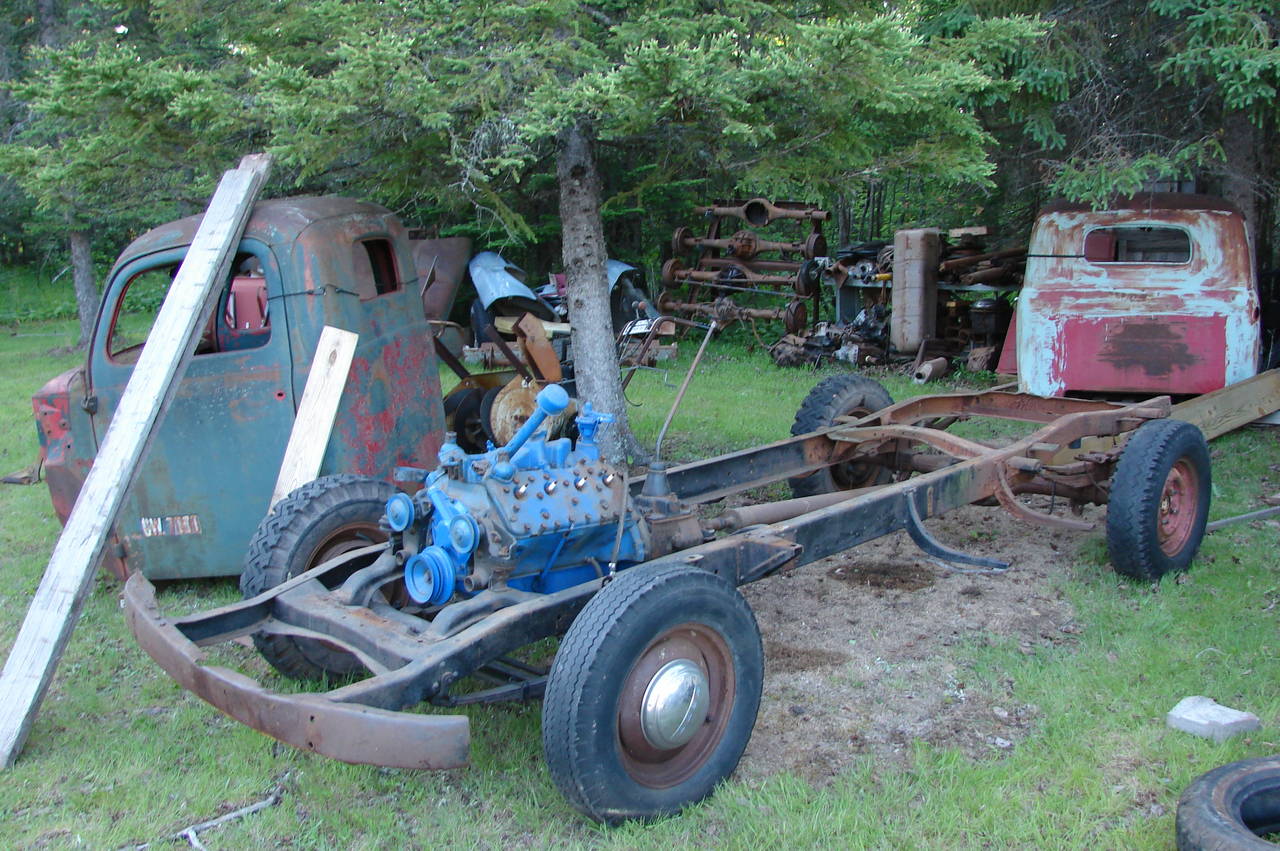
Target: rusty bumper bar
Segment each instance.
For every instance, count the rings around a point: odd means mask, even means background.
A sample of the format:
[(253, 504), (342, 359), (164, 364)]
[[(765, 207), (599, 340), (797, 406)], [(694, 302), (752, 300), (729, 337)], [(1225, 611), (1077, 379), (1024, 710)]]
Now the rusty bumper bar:
[(183, 686), (229, 716), (288, 745), (350, 763), (414, 769), (448, 769), (466, 764), (469, 748), (469, 720), (463, 715), (420, 715), (334, 701), (317, 694), (281, 694), (270, 691), (251, 678), (226, 668), (204, 664), (204, 653), (161, 615), (156, 604), (153, 586), (140, 574), (133, 574), (125, 584), (124, 599), (127, 623), (142, 648), (166, 671)]

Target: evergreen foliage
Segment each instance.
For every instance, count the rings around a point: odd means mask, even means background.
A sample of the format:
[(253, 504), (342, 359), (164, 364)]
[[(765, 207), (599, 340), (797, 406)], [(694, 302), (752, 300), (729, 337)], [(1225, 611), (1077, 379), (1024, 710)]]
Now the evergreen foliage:
[(537, 276), (558, 266), (560, 224), (555, 169), (556, 135), (579, 120), (589, 125), (603, 185), (603, 228), (613, 256), (656, 265), (671, 228), (689, 222), (693, 204), (736, 196), (797, 197), (842, 210), (851, 238), (886, 236), (900, 224), (987, 224), (1016, 235), (1041, 201), (1058, 194), (1100, 203), (1158, 180), (1200, 177), (1202, 187), (1235, 198), (1269, 235), (1280, 62), (1272, 0), (1178, 0), (1053, 4), (1040, 0), (924, 0), (886, 5), (844, 0), (776, 3), (757, 0), (491, 0), (290, 0), (269, 4), (240, 0), (18, 0), (0, 19), (0, 248), (11, 258), (73, 227), (91, 227), (98, 240), (116, 245), (138, 228), (200, 207), (218, 173), (249, 149), (270, 149), (279, 163), (273, 192), (337, 192), (385, 202), (411, 222), (499, 247)]

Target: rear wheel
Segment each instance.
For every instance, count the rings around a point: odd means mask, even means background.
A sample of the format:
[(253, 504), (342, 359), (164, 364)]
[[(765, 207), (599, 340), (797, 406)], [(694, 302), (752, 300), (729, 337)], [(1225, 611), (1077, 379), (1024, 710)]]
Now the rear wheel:
[[(387, 500), (397, 491), (389, 482), (351, 475), (331, 475), (304, 484), (276, 504), (251, 538), (240, 581), (241, 593), (248, 599), (341, 554), (387, 540), (379, 524)], [(260, 633), (252, 636), (258, 651), (280, 672), (295, 679), (316, 679), (325, 675), (348, 676), (366, 670), (354, 656), (324, 641)]]
[(1207, 444), (1198, 427), (1175, 419), (1158, 419), (1143, 424), (1127, 440), (1113, 476), (1107, 516), (1107, 538), (1110, 557), (1116, 572), (1141, 580), (1156, 581), (1168, 572), (1187, 570), (1204, 536), (1211, 491), (1211, 467)]
[(762, 687), (763, 653), (758, 627), (747, 603), (730, 583), (715, 574), (683, 565), (633, 569), (621, 574), (590, 601), (566, 633), (550, 673), (542, 713), (544, 752), (552, 779), (573, 806), (590, 818), (611, 823), (672, 813), (705, 797), (735, 769), (754, 727)]
[[(850, 373), (842, 373), (825, 378), (808, 394), (797, 413), (791, 432), (794, 436), (834, 426), (839, 416), (863, 416), (894, 404), (892, 397), (880, 383), (867, 377)], [(833, 465), (805, 476), (789, 479), (794, 496), (802, 497), (887, 483), (892, 480), (892, 471), (882, 466), (867, 462), (848, 462)]]
[(1177, 848), (1181, 851), (1200, 851), (1204, 849), (1276, 849), (1275, 845), (1263, 838), (1280, 834), (1280, 756), (1270, 756), (1231, 763), (1201, 775), (1187, 788), (1179, 800), (1176, 819)]

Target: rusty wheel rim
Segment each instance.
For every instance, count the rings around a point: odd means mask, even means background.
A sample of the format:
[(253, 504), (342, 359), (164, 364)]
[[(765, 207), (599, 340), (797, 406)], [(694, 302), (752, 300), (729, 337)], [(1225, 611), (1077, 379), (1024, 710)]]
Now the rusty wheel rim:
[(1157, 522), (1157, 529), (1160, 548), (1167, 556), (1175, 556), (1182, 551), (1192, 536), (1198, 513), (1199, 488), (1197, 472), (1188, 460), (1180, 459), (1172, 468), (1166, 478), (1161, 492)]
[[(645, 649), (628, 674), (620, 696), (617, 715), (617, 735), (622, 764), (629, 776), (639, 784), (652, 788), (667, 788), (688, 780), (706, 763), (723, 736), (734, 704), (736, 682), (731, 652), (723, 637), (704, 624), (686, 623), (667, 630)], [(664, 749), (654, 745), (645, 732), (645, 700), (656, 680), (673, 667), (671, 663), (685, 663), (685, 667), (698, 670), (706, 684), (706, 714), (688, 739), (678, 746)]]
[[(388, 536), (377, 523), (361, 522), (352, 522), (337, 528), (317, 546), (305, 564), (304, 570), (310, 570), (329, 560), (372, 544), (385, 542)], [(313, 645), (306, 641), (297, 642), (299, 651), (313, 663), (325, 668), (328, 661), (312, 651), (312, 647), (319, 646), (330, 652), (347, 654), (346, 650), (335, 644), (321, 639), (312, 639)], [(399, 598), (408, 598), (400, 581), (384, 588), (381, 592), (389, 604), (396, 605)], [(365, 568), (376, 559), (376, 555), (360, 560), (353, 569)]]
[[(309, 570), (329, 560), (349, 552), (378, 543), (387, 541), (387, 536), (377, 523), (361, 522), (352, 522), (344, 525), (335, 530), (318, 545), (305, 563), (305, 570)], [(363, 566), (373, 562), (374, 558), (370, 557)]]

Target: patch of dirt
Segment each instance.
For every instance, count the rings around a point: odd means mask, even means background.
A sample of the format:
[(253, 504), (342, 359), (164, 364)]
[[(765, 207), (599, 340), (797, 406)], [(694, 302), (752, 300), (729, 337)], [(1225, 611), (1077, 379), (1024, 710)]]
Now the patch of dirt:
[(964, 645), (1013, 641), (1027, 654), (1052, 645), (1070, 645), (1080, 631), (1070, 606), (1057, 589), (1067, 558), (1087, 537), (1080, 533), (1028, 527), (998, 509), (967, 507), (927, 524), (934, 536), (955, 549), (1012, 562), (1012, 569), (1002, 574), (961, 574), (937, 565), (915, 547), (903, 532), (742, 588), (761, 627), (766, 652), (764, 693), (754, 733), (737, 775), (752, 780), (786, 770), (822, 785), (864, 753), (906, 766), (913, 741), (960, 749), (975, 759), (997, 758), (1011, 749), (1036, 725), (1040, 710), (1012, 699), (1012, 680), (979, 684), (966, 665)]

